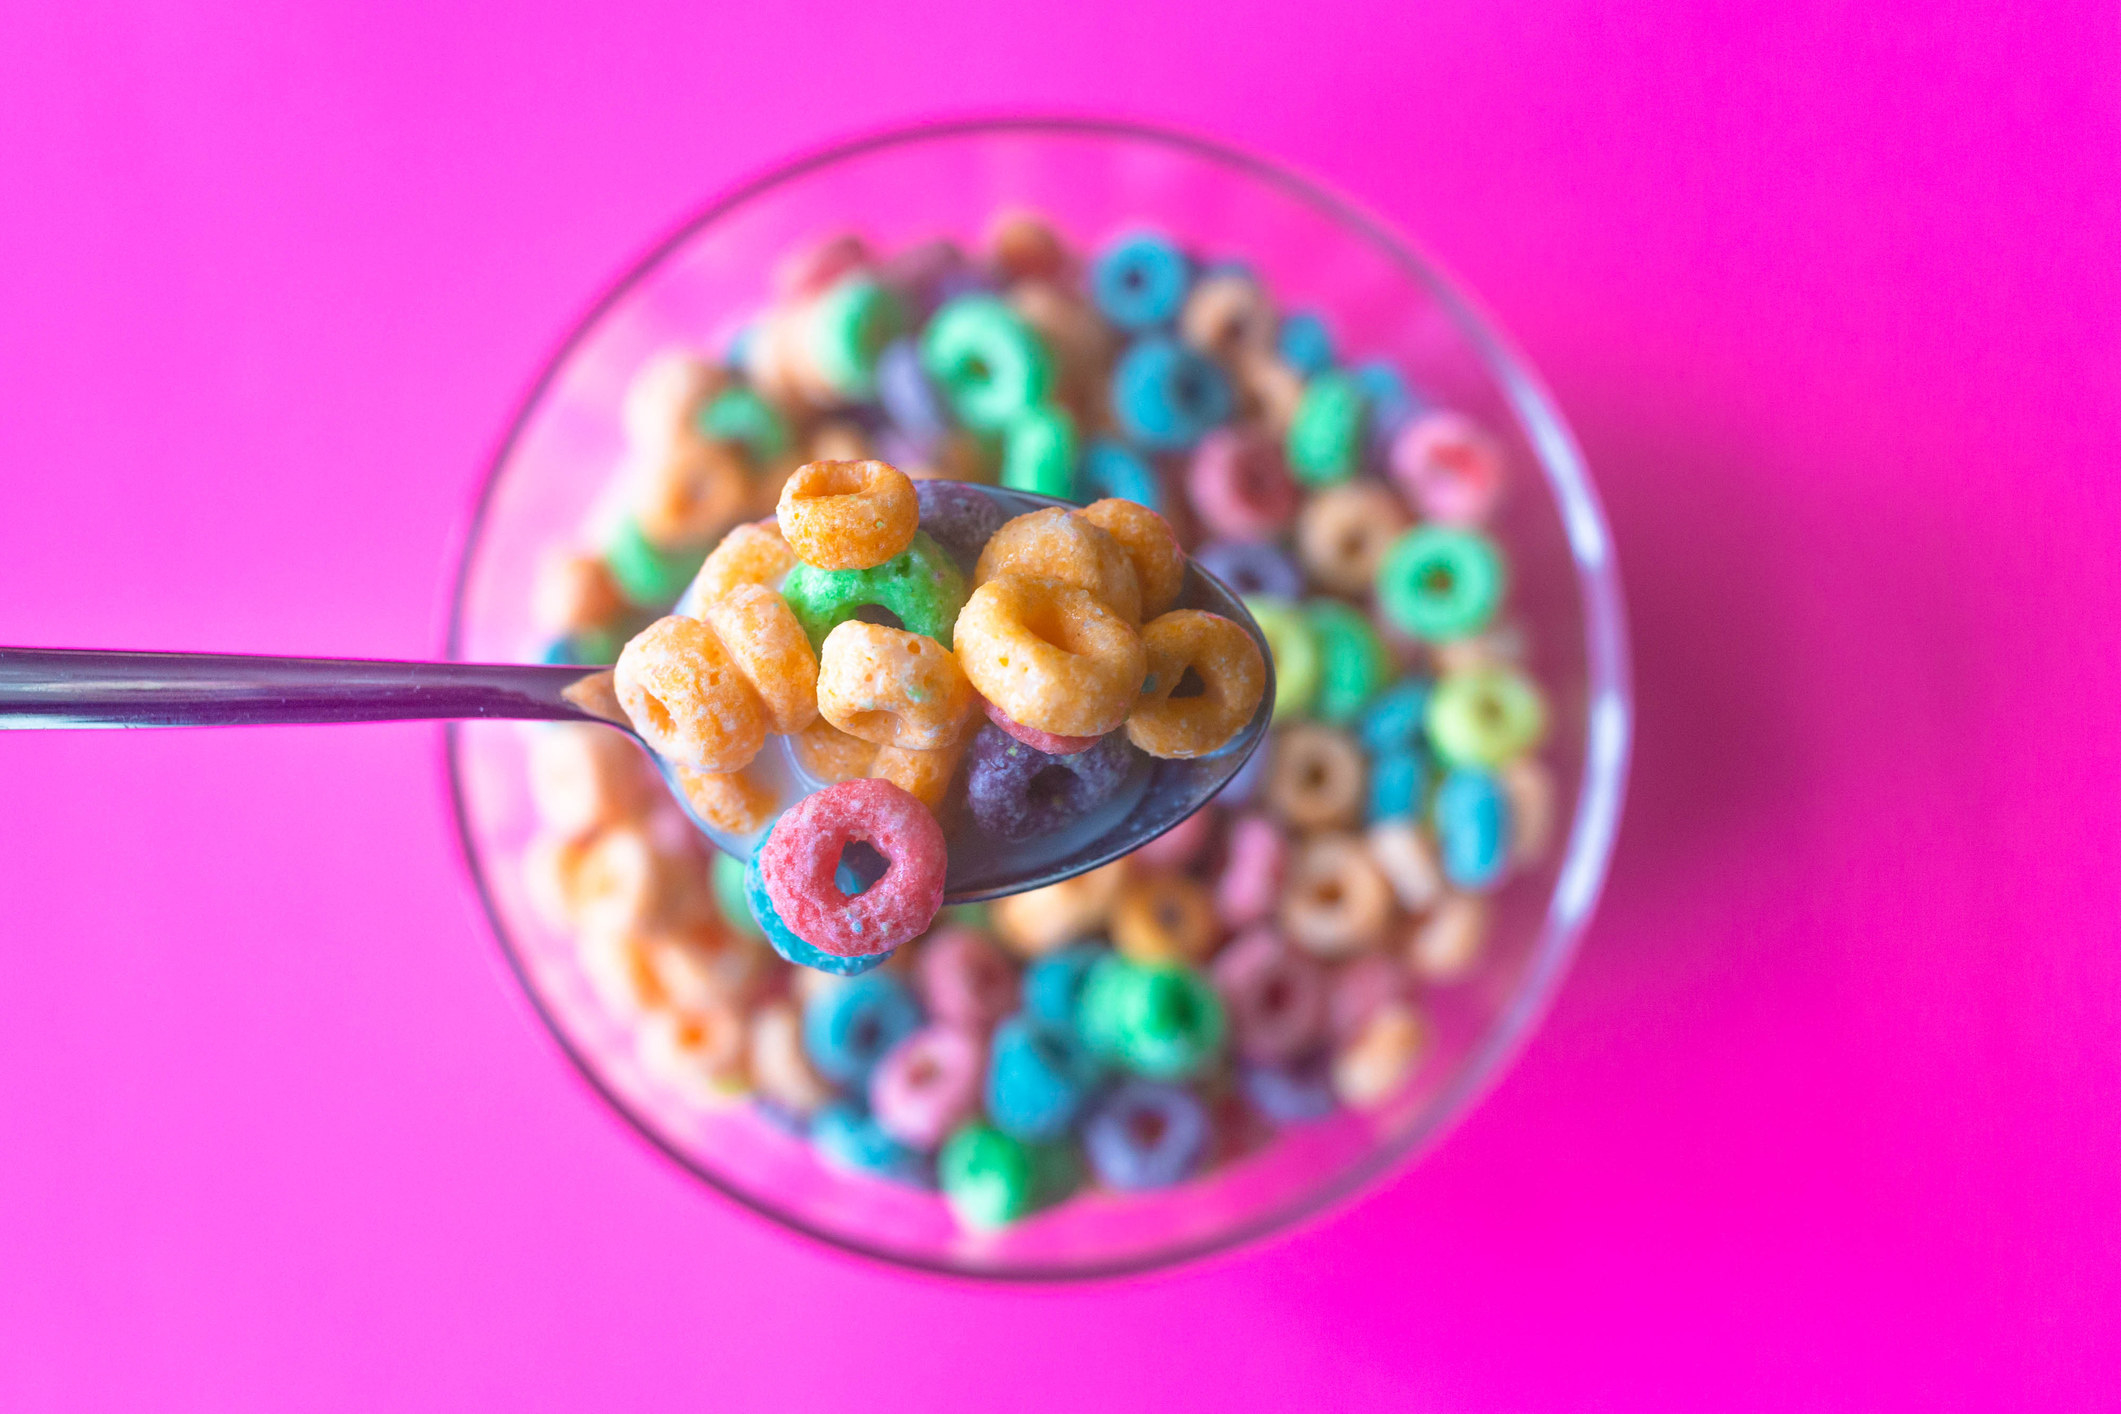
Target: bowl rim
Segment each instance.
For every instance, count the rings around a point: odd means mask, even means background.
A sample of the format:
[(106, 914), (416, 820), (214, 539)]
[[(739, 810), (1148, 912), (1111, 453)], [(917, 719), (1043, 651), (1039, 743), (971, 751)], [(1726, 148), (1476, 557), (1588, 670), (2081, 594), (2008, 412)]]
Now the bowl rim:
[(1622, 591), (1608, 522), (1576, 441), (1543, 383), (1483, 310), (1414, 242), (1356, 201), (1272, 161), (1215, 139), (1135, 120), (1072, 115), (1024, 114), (949, 118), (893, 126), (811, 149), (729, 187), (684, 218), (623, 269), (571, 323), (520, 400), (492, 454), (457, 540), (446, 615), (445, 656), (461, 658), (465, 593), (501, 476), (559, 372), (606, 314), (705, 227), (745, 203), (818, 170), (877, 151), (998, 134), (1079, 136), (1149, 143), (1227, 167), (1282, 191), (1366, 239), (1430, 294), (1493, 375), (1536, 456), (1564, 522), (1583, 610), (1588, 703), (1583, 774), (1560, 868), (1523, 978), (1454, 1075), (1404, 1134), (1376, 1147), (1327, 1181), (1217, 1233), (1126, 1257), (1072, 1264), (1039, 1261), (996, 1267), (966, 1265), (870, 1243), (771, 1206), (720, 1178), (664, 1137), (612, 1088), (576, 1045), (538, 990), (494, 900), (473, 836), (463, 781), (461, 723), (445, 723), (442, 754), (457, 850), (489, 930), (525, 998), (582, 1080), (650, 1146), (736, 1206), (826, 1248), (910, 1271), (982, 1284), (1037, 1285), (1120, 1279), (1225, 1255), (1320, 1222), (1432, 1147), (1495, 1084), (1548, 1010), (1580, 943), (1607, 875), (1625, 793), (1633, 725), (1631, 667)]

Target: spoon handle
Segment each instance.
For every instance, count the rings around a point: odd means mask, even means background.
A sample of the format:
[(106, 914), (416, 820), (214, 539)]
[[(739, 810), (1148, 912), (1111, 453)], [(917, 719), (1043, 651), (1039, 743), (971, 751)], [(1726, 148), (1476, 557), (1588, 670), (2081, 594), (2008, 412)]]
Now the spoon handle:
[(0, 648), (0, 729), (200, 726), (475, 718), (612, 720), (616, 706), (609, 690), (609, 671), (570, 667), (271, 657), (248, 655)]

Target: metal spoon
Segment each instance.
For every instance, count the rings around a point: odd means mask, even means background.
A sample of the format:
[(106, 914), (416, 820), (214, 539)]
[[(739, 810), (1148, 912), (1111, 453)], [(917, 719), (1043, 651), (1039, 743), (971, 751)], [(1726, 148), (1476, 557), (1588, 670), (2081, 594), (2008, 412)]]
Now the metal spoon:
[[(493, 718), (598, 722), (635, 735), (612, 691), (610, 670), (573, 667), (270, 657), (249, 655), (0, 648), (0, 729), (219, 726)], [(978, 854), (953, 858), (946, 886), (949, 903), (973, 902), (1051, 884), (1107, 863), (1157, 837), (1200, 809), (1228, 783), (1265, 737), (1274, 698), (1271, 659), (1257, 624), (1229, 588), (1189, 561), (1179, 603), (1227, 616), (1254, 634), (1270, 664), (1267, 690), (1253, 719), (1232, 743), (1209, 758), (1149, 761), (1147, 783), (1131, 810), (1112, 827), (1055, 858), (1038, 840), (1014, 848), (986, 840)], [(1052, 503), (1041, 497), (982, 488), (1029, 508)], [(694, 819), (723, 848), (730, 842)]]

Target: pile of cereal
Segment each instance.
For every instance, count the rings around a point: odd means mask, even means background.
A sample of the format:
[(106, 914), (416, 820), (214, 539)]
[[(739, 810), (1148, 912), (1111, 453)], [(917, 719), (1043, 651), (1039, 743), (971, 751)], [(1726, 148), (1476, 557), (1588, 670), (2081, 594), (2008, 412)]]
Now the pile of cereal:
[[(640, 371), (623, 408), (630, 452), (593, 550), (558, 549), (543, 567), (535, 606), (557, 662), (613, 662), (618, 697), (643, 738), (668, 759), (692, 811), (728, 835), (758, 839), (746, 860), (712, 852), (686, 827), (633, 742), (596, 726), (540, 728), (530, 764), (543, 833), (525, 858), (537, 898), (577, 938), (585, 976), (634, 1031), (643, 1066), (691, 1103), (753, 1102), (805, 1133), (825, 1161), (892, 1181), (934, 1187), (967, 1225), (1014, 1222), (1093, 1181), (1109, 1190), (1161, 1189), (1267, 1141), (1274, 1127), (1389, 1100), (1417, 1076), (1429, 1041), (1422, 994), (1462, 982), (1481, 957), (1489, 893), (1542, 851), (1552, 822), (1543, 704), (1504, 621), (1505, 559), (1482, 529), (1503, 488), (1502, 453), (1479, 427), (1426, 401), (1386, 362), (1344, 363), (1318, 316), (1278, 312), (1242, 265), (1206, 264), (1154, 234), (1127, 234), (1083, 264), (1038, 220), (1005, 217), (977, 260), (940, 241), (882, 257), (851, 237), (805, 252), (780, 272), (778, 296), (719, 359), (674, 351)], [(1271, 738), (1215, 804), (1117, 864), (984, 907), (939, 909), (948, 837), (1018, 840), (1054, 834), (1107, 800), (1142, 756), (1193, 757), (1223, 749), (1252, 717), (1266, 677), (1251, 636), (1222, 618), (1175, 607), (1186, 552), (1243, 596), (1270, 644), (1277, 682)], [(1075, 502), (1012, 519), (959, 481), (990, 481)], [(795, 799), (755, 768), (785, 738)]]

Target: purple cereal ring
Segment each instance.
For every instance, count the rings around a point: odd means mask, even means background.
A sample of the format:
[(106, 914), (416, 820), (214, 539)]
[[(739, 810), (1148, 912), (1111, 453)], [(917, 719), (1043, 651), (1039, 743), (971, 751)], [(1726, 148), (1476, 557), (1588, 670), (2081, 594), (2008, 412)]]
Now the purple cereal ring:
[(978, 1110), (985, 1069), (985, 1046), (976, 1036), (950, 1026), (931, 1026), (912, 1033), (885, 1055), (871, 1076), (869, 1091), (871, 1111), (877, 1124), (886, 1134), (915, 1149), (932, 1149)]
[(1234, 929), (1268, 918), (1278, 906), (1288, 851), (1286, 841), (1279, 828), (1264, 816), (1248, 815), (1236, 819), (1229, 832), (1225, 866), (1215, 886), (1215, 903), (1225, 922)]
[(1282, 1062), (1299, 1054), (1323, 1037), (1328, 998), (1323, 971), (1316, 963), (1290, 949), (1271, 927), (1255, 927), (1231, 943), (1215, 959), (1210, 970), (1212, 983), (1224, 1001), (1237, 1053), (1246, 1060), (1261, 1063)]
[(1011, 517), (997, 502), (976, 488), (951, 481), (923, 480), (915, 482), (920, 528), (938, 543), (969, 573), (973, 569), (987, 540)]
[(921, 944), (915, 964), (917, 987), (928, 1013), (939, 1021), (976, 1033), (983, 1033), (1016, 1009), (1019, 987), (1016, 968), (998, 948), (977, 931), (956, 926), (940, 929)]
[(1062, 830), (1103, 804), (1126, 779), (1132, 762), (1123, 734), (1113, 733), (1085, 752), (1057, 757), (1040, 752), (989, 724), (974, 739), (966, 778), (968, 804), (978, 829), (985, 834), (1013, 842)]
[(1274, 545), (1261, 541), (1219, 541), (1201, 547), (1194, 556), (1200, 567), (1220, 580), (1241, 597), (1299, 598), (1304, 590), (1304, 581), (1295, 564)]
[[(948, 846), (932, 814), (915, 796), (885, 780), (857, 779), (836, 783), (798, 802), (777, 820), (758, 858), (762, 882), (780, 920), (802, 941), (840, 958), (864, 957), (889, 952), (925, 932), (943, 903)], [(861, 893), (849, 896), (836, 877), (844, 850), (855, 841), (865, 842), (888, 862), (884, 874)]]
[(1224, 429), (1209, 433), (1198, 443), (1186, 481), (1188, 498), (1204, 526), (1219, 537), (1237, 540), (1262, 539), (1280, 533), (1292, 520), (1299, 506), (1299, 490), (1287, 470), (1279, 444), (1272, 438)]

